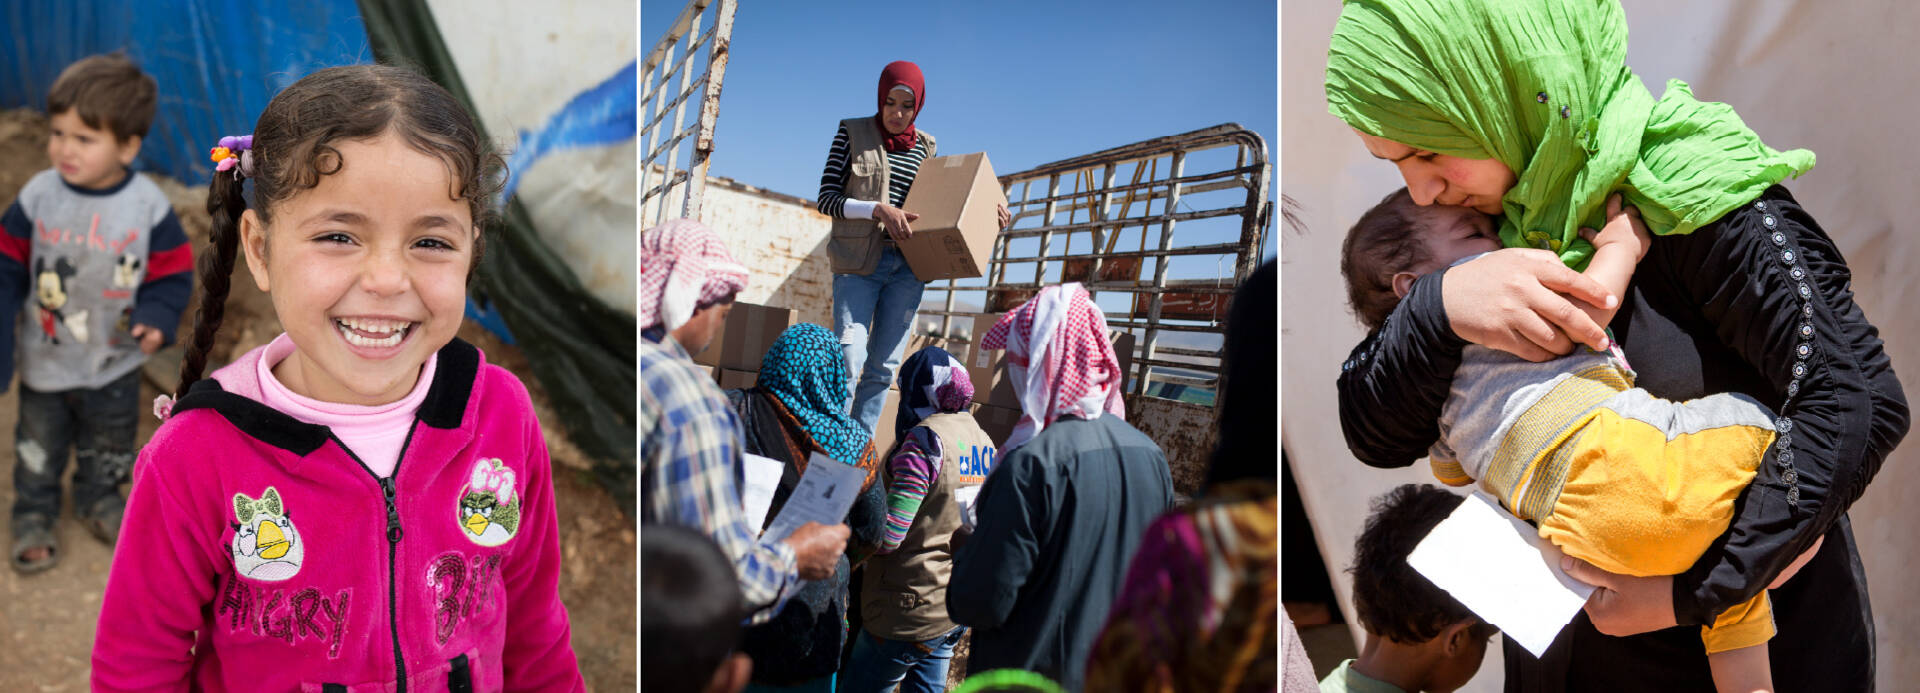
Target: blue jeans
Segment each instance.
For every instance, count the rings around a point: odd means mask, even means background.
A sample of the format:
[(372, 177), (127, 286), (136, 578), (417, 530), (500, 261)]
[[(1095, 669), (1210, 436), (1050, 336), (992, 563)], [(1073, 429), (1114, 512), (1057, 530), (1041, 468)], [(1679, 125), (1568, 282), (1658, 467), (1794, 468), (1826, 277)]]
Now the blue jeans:
[(885, 693), (898, 684), (900, 693), (940, 693), (946, 689), (947, 674), (955, 646), (967, 630), (963, 627), (957, 627), (945, 634), (924, 642), (906, 642), (878, 638), (861, 628), (851, 661), (846, 670), (842, 672), (839, 693)]
[(128, 481), (135, 460), (141, 374), (137, 368), (101, 388), (42, 393), (20, 382), (14, 475), (15, 499), (11, 513), (15, 521), (26, 515), (38, 514), (58, 518), (61, 505), (61, 477), (67, 466), (69, 450), (74, 450), (77, 464), (72, 492), (76, 515), (85, 518), (104, 510), (104, 503), (121, 504), (119, 485)]
[(899, 251), (891, 246), (886, 246), (874, 272), (869, 275), (835, 274), (833, 282), (834, 330), (839, 337), (849, 368), (850, 415), (870, 432), (874, 430), (885, 404), (885, 396), (904, 354), (908, 336), (926, 284), (917, 279)]

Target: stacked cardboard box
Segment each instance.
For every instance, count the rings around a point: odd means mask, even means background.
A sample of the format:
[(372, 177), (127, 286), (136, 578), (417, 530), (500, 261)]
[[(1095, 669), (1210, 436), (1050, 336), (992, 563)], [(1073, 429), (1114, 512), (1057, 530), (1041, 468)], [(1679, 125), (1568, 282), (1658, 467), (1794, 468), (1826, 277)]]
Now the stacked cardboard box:
[(735, 302), (707, 350), (693, 356), (696, 363), (722, 369), (757, 373), (765, 353), (794, 320), (791, 309)]
[(883, 455), (889, 454), (896, 440), (895, 422), (900, 404), (900, 392), (889, 389), (886, 394), (885, 402), (873, 434), (873, 443), (876, 453)]
[(982, 429), (997, 446), (1005, 443), (1020, 419), (1021, 413), (1017, 406), (1013, 408), (976, 404), (971, 412)]
[(734, 389), (749, 389), (755, 386), (757, 379), (757, 372), (728, 369), (720, 369), (715, 373), (716, 381), (722, 390)]

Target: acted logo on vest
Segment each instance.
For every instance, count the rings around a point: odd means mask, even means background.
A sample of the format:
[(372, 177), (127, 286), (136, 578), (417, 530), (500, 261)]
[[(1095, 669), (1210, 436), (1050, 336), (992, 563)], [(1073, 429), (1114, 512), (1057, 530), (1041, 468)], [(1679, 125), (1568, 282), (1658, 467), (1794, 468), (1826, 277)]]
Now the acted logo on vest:
[(972, 445), (956, 459), (956, 467), (959, 485), (976, 485), (983, 484), (987, 475), (991, 472), (996, 460), (997, 449), (989, 443), (988, 445)]

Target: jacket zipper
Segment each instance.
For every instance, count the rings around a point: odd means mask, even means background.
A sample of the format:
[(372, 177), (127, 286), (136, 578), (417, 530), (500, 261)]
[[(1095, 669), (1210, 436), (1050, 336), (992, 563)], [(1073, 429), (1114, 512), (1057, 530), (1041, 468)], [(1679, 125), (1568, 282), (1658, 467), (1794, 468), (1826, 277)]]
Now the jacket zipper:
[(396, 674), (396, 693), (405, 693), (407, 688), (404, 659), (402, 652), (397, 612), (397, 548), (403, 533), (397, 510), (396, 497), (397, 490), (394, 482), (418, 426), (417, 418), (410, 428), (390, 475), (386, 477), (379, 476), (340, 439), (329, 431), (329, 437), (371, 476), (378, 482), (383, 494), (387, 518), (386, 535), (389, 545), (389, 622), (394, 651)]
[(389, 544), (389, 622), (393, 640), (396, 671), (397, 693), (404, 693), (406, 689), (406, 681), (404, 660), (401, 648), (397, 614), (397, 546), (403, 535), (395, 503), (396, 490), (391, 478), (380, 478), (387, 514), (387, 529), (386, 534)]

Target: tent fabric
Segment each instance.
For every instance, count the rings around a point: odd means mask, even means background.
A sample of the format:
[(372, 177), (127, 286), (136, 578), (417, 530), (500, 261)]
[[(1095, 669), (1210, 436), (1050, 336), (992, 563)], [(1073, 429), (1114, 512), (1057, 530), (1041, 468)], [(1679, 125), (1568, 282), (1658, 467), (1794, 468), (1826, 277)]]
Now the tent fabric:
[[(486, 229), (487, 247), (475, 283), (476, 299), (501, 315), (525, 354), (571, 440), (595, 461), (595, 474), (630, 516), (635, 508), (637, 352), (635, 318), (592, 296), (560, 258), (540, 240), (523, 205), (516, 199), (509, 199), (500, 222)], [(384, 63), (406, 65), (421, 71), (472, 109), (473, 103), (424, 0), (384, 2), (361, 1), (368, 40), (377, 59)]]
[(38, 1), (0, 3), (0, 35), (11, 38), (0, 50), (0, 106), (45, 109), (46, 93), (63, 68), (85, 56), (122, 50), (157, 81), (158, 110), (135, 166), (141, 170), (165, 174), (188, 184), (203, 185), (210, 180), (213, 164), (205, 154), (221, 136), (250, 132), (256, 119), (272, 96), (301, 76), (325, 67), (364, 63), (371, 60), (359, 11), (351, 0), (321, 0), (299, 3), (259, 3), (226, 0), (50, 2)]

